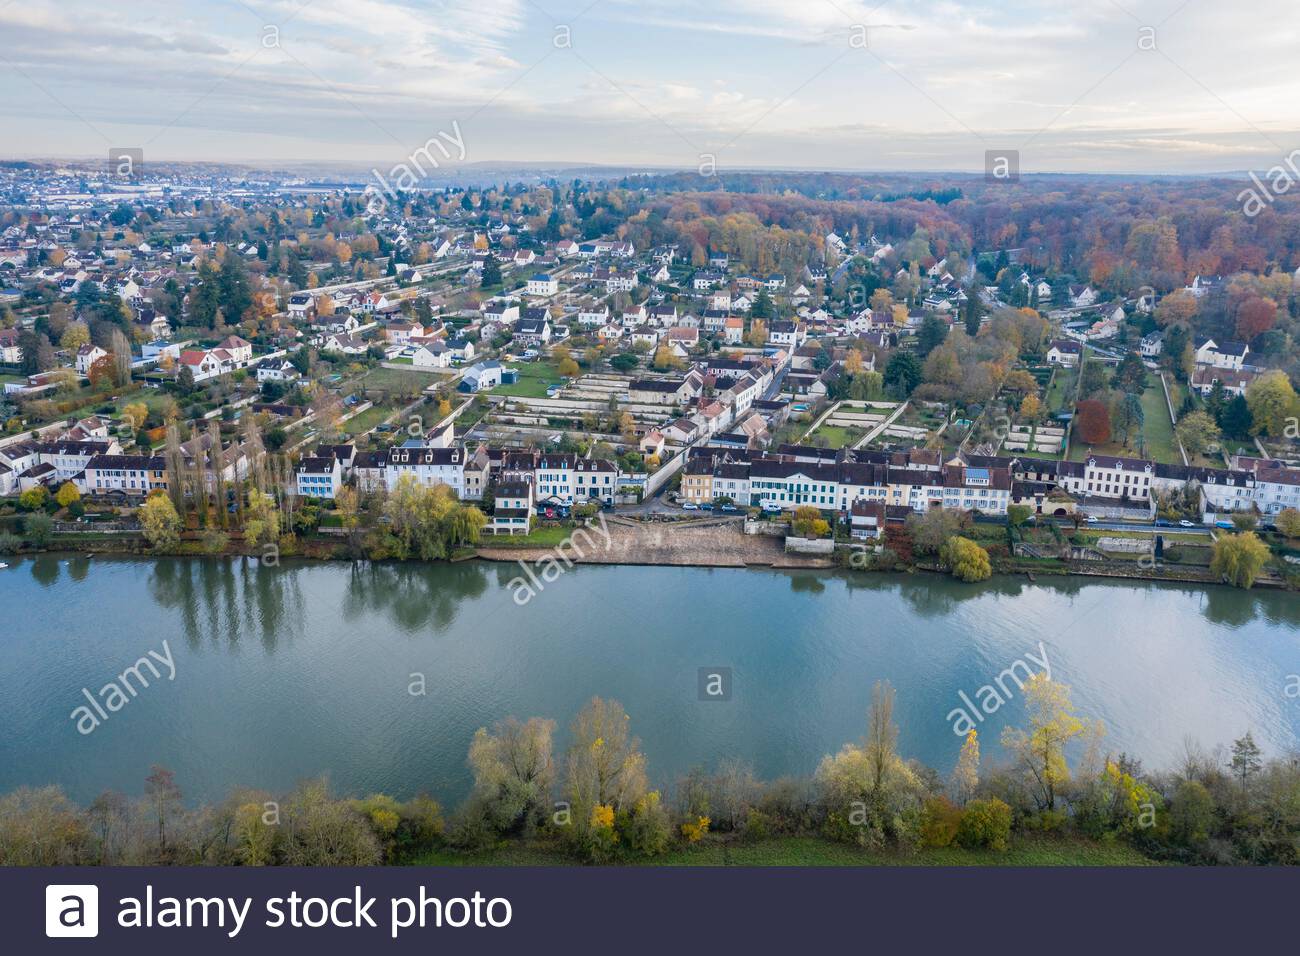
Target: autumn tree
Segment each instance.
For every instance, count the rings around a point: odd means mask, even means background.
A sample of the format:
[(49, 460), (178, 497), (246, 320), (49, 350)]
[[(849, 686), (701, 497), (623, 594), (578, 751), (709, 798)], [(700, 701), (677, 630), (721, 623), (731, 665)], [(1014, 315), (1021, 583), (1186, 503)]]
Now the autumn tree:
[(153, 819), (157, 826), (158, 848), (157, 862), (168, 862), (170, 856), (167, 844), (167, 828), (183, 811), (181, 790), (175, 782), (173, 771), (158, 765), (152, 765), (150, 774), (145, 780), (145, 794), (150, 806)]
[(1300, 510), (1293, 508), (1286, 508), (1276, 515), (1274, 522), (1275, 528), (1287, 538), (1292, 540), (1300, 538)]
[(1253, 419), (1253, 432), (1258, 435), (1282, 438), (1289, 425), (1294, 429), (1296, 417), (1300, 415), (1300, 401), (1286, 373), (1276, 369), (1267, 372), (1257, 378), (1246, 389), (1246, 400)]
[(497, 834), (529, 834), (545, 822), (550, 806), (550, 795), (555, 771), (552, 746), (555, 721), (535, 717), (525, 721), (509, 718), (497, 723), (490, 731), (479, 727), (470, 746), (469, 761), (474, 777), (470, 812), (482, 816)]
[(907, 525), (915, 552), (921, 554), (938, 554), (949, 539), (957, 535), (967, 522), (966, 516), (958, 511), (940, 508), (935, 508), (918, 515), (908, 516)]
[(564, 796), (572, 817), (572, 835), (589, 854), (611, 851), (619, 839), (617, 824), (621, 814), (627, 823), (638, 809), (643, 815), (657, 813), (657, 793), (651, 802), (646, 775), (646, 762), (638, 740), (630, 735), (630, 720), (620, 703), (596, 697), (577, 714), (571, 727)]
[(1034, 674), (1024, 685), (1025, 704), (1028, 715), (1028, 727), (1022, 728), (1007, 727), (1002, 734), (1001, 741), (1004, 748), (1012, 757), (1025, 787), (1040, 810), (1052, 811), (1070, 779), (1070, 772), (1065, 753), (1066, 745), (1089, 730), (1089, 722), (1075, 715), (1068, 686), (1052, 680), (1043, 674)]
[(792, 531), (795, 536), (807, 538), (818, 538), (825, 537), (830, 531), (829, 523), (823, 518), (820, 510), (814, 506), (802, 505), (795, 509), (792, 526)]
[(165, 551), (175, 548), (179, 543), (183, 522), (171, 499), (161, 491), (153, 491), (140, 508), (138, 515), (145, 538), (155, 551)]
[(87, 373), (87, 377), (92, 388), (99, 390), (110, 390), (116, 383), (116, 367), (111, 353), (101, 357), (92, 363)]
[(958, 804), (964, 804), (973, 797), (979, 783), (979, 774), (980, 752), (977, 731), (971, 728), (966, 735), (950, 780), (950, 789)]
[(110, 341), (110, 353), (113, 363), (115, 386), (124, 387), (131, 382), (132, 347), (125, 334), (119, 329), (114, 329)]
[(975, 541), (962, 537), (951, 537), (941, 549), (940, 558), (950, 569), (954, 577), (967, 582), (976, 582), (988, 579), (992, 574), (990, 559), (987, 551)]
[(1177, 438), (1189, 455), (1199, 455), (1210, 445), (1217, 441), (1219, 436), (1219, 427), (1213, 418), (1205, 411), (1197, 410), (1182, 416), (1175, 428)]
[(1272, 555), (1268, 547), (1253, 531), (1239, 534), (1219, 535), (1213, 544), (1210, 570), (1233, 586), (1246, 589), (1251, 587)]
[(897, 752), (898, 729), (893, 717), (895, 698), (894, 689), (886, 682), (877, 682), (872, 689), (866, 736), (861, 744), (846, 744), (836, 755), (824, 757), (817, 770), (815, 779), (826, 816), (825, 833), (834, 839), (866, 845), (880, 845), (888, 841), (910, 840), (914, 835), (908, 820), (915, 819), (925, 797), (925, 790), (914, 770)]
[(61, 348), (74, 353), (82, 347), (90, 343), (90, 334), (88, 326), (80, 321), (67, 325), (59, 339), (59, 344)]
[(121, 414), (123, 419), (129, 424), (133, 431), (138, 431), (143, 428), (148, 418), (149, 411), (147, 405), (142, 402), (134, 402), (123, 406)]
[(1104, 444), (1111, 439), (1111, 425), (1110, 414), (1105, 403), (1095, 399), (1086, 399), (1079, 402), (1076, 411), (1076, 420), (1080, 439), (1090, 445)]
[(1236, 328), (1237, 336), (1245, 342), (1250, 342), (1263, 333), (1273, 328), (1276, 322), (1278, 309), (1277, 305), (1273, 300), (1257, 296), (1252, 296), (1243, 302), (1237, 309)]
[(280, 530), (280, 515), (273, 498), (269, 495), (254, 489), (249, 491), (244, 514), (244, 526), (243, 535), (246, 543), (255, 548), (261, 545), (272, 544), (279, 540)]
[(1195, 295), (1185, 290), (1178, 290), (1165, 296), (1161, 300), (1154, 313), (1157, 323), (1163, 327), (1179, 324), (1186, 325), (1198, 313), (1199, 303)]
[(67, 508), (80, 501), (81, 495), (75, 484), (70, 481), (66, 481), (59, 489), (55, 496), (55, 500), (61, 508)]

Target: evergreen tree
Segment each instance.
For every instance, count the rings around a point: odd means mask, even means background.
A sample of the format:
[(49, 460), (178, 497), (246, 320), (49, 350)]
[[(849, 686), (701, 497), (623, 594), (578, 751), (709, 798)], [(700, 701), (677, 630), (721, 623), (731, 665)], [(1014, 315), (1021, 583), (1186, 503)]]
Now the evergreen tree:
[(1244, 395), (1236, 395), (1224, 405), (1218, 417), (1218, 424), (1225, 434), (1232, 438), (1243, 439), (1249, 437), (1254, 423), (1252, 414)]
[(191, 291), (189, 296), (190, 304), (189, 308), (191, 324), (208, 328), (216, 328), (220, 300), (217, 270), (209, 263), (205, 262), (200, 268), (198, 276), (199, 282)]
[(221, 311), (229, 322), (236, 323), (240, 321), (245, 313), (253, 305), (252, 292), (244, 264), (240, 258), (232, 252), (227, 252), (218, 280), (217, 289)]
[(966, 303), (964, 321), (967, 334), (973, 338), (978, 334), (981, 323), (981, 309), (977, 292), (973, 288)]
[(896, 398), (906, 398), (921, 383), (923, 371), (920, 361), (910, 352), (898, 351), (889, 360), (884, 373), (884, 384)]

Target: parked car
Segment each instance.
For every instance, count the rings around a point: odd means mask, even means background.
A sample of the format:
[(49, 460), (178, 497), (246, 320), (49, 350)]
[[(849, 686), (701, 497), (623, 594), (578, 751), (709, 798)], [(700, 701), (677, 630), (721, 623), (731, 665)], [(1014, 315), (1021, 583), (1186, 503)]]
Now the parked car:
[(687, 502), (682, 505), (683, 510), (690, 511), (696, 511), (700, 510), (699, 505), (691, 502)]
[(1085, 517), (1085, 522), (1089, 524), (1095, 524), (1100, 523), (1100, 519), (1095, 516), (1090, 516)]
[(763, 505), (761, 510), (767, 514), (779, 515), (782, 511), (781, 506), (769, 503)]
[(734, 513), (738, 511), (738, 508), (733, 504), (727, 503), (729, 504), (724, 504), (720, 507), (720, 511), (727, 513)]
[[(1185, 528), (1192, 528), (1196, 526), (1194, 522), (1186, 519), (1183, 519), (1178, 522), (1178, 526)], [(1232, 527), (1231, 523), (1226, 523), (1228, 527)]]

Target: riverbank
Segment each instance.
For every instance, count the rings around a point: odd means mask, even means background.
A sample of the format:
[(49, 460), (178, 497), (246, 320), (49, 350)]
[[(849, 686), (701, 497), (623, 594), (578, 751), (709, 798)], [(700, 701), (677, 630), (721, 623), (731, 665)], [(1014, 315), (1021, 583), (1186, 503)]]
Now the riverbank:
[[(589, 536), (579, 538), (583, 545), (580, 555), (565, 547), (575, 563), (624, 565), (731, 568), (757, 567), (779, 569), (830, 569), (836, 566), (834, 559), (785, 553), (782, 538), (764, 535), (744, 535), (740, 519), (719, 519), (694, 522), (641, 522), (613, 518), (595, 523), (587, 529)], [(558, 542), (535, 545), (511, 542), (507, 537), (481, 539), (476, 555), (483, 560), (533, 563), (553, 557), (570, 531)]]
[[(869, 568), (856, 568), (840, 556), (826, 557), (785, 553), (781, 537), (743, 534), (740, 520), (722, 519), (669, 522), (644, 522), (615, 517), (593, 523), (578, 540), (583, 546), (576, 550), (569, 545), (579, 527), (545, 526), (526, 536), (483, 536), (477, 546), (461, 548), (449, 558), (453, 562), (476, 559), (497, 563), (535, 563), (556, 557), (561, 549), (572, 564), (791, 570), (854, 570), (864, 574), (878, 573)], [(1100, 578), (1195, 585), (1210, 588), (1230, 588), (1206, 567), (1130, 561), (1096, 562), (993, 556), (994, 574), (1016, 577)], [(152, 551), (139, 534), (87, 532), (55, 535), (45, 548), (20, 551), (17, 557), (51, 553), (120, 554), (135, 557), (265, 557), (262, 549), (244, 548), (238, 536), (231, 536), (223, 550), (211, 552), (196, 534), (182, 542), (179, 548), (163, 553)], [(313, 561), (355, 563), (340, 535), (299, 536), (278, 551), (277, 559), (292, 557)], [(1254, 589), (1289, 590), (1287, 581), (1266, 573), (1254, 583)], [(913, 567), (892, 570), (919, 571), (948, 576), (947, 568), (919, 560)]]
[[(911, 852), (871, 850), (814, 836), (784, 836), (761, 840), (735, 839), (709, 836), (696, 845), (672, 848), (662, 856), (636, 861), (625, 865), (664, 867), (789, 866), (828, 867), (897, 866), (946, 866), (969, 867), (996, 866), (1044, 867), (1069, 866), (1160, 866), (1134, 848), (1121, 843), (1099, 843), (1078, 839), (1023, 836), (1014, 838), (1007, 851), (969, 850), (957, 847), (921, 848)], [(552, 840), (519, 840), (480, 852), (458, 852), (442, 848), (408, 862), (412, 866), (462, 867), (575, 866), (572, 854)]]

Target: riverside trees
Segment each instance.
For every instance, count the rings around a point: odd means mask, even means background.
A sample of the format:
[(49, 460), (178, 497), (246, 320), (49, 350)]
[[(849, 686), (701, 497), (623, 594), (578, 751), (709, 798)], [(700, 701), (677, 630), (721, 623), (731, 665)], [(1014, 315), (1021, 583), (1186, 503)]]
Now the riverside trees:
[[(570, 749), (559, 761), (553, 751), (554, 722), (546, 718), (508, 719), (477, 732), (468, 750), (475, 786), (444, 837), (442, 809), (426, 796), (402, 802), (381, 793), (351, 800), (332, 797), (323, 781), (308, 781), (284, 796), (237, 788), (218, 805), (187, 808), (178, 779), (156, 766), (140, 800), (108, 791), (82, 809), (55, 787), (0, 794), (0, 865), (359, 865), (418, 861), (445, 847), (480, 851), (520, 838), (591, 861), (627, 861), (717, 841), (760, 841), (783, 835), (819, 836), (864, 847), (895, 860), (920, 848), (956, 847), (994, 853), (1010, 848), (1018, 832), (1034, 832), (1038, 844), (1059, 832), (1070, 840), (1126, 841), (1155, 858), (1198, 863), (1300, 863), (1300, 765), (1288, 758), (1269, 758), (1247, 733), (1227, 751), (1203, 752), (1191, 744), (1176, 770), (1150, 773), (1126, 754), (1104, 754), (1100, 724), (1075, 713), (1066, 687), (1040, 675), (1026, 684), (1028, 722), (1003, 737), (1012, 762), (981, 769), (977, 736), (968, 732), (950, 780), (899, 753), (894, 691), (880, 683), (873, 690), (864, 738), (823, 759), (814, 777), (761, 782), (743, 762), (725, 759), (714, 774), (698, 767), (679, 782), (672, 811), (650, 783), (649, 768), (623, 707), (614, 701), (594, 699), (573, 720)], [(1300, 698), (1299, 677), (1288, 680), (1287, 697)]]

